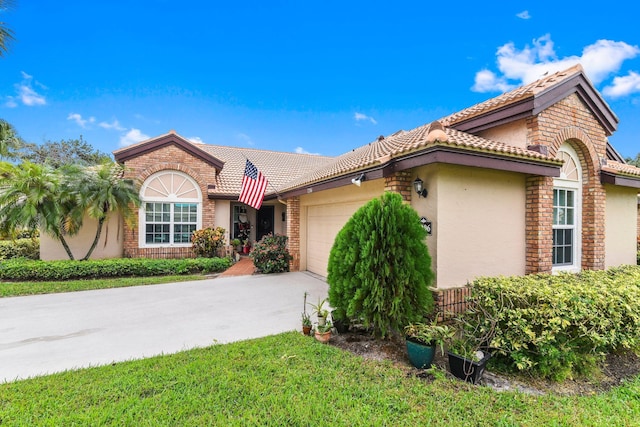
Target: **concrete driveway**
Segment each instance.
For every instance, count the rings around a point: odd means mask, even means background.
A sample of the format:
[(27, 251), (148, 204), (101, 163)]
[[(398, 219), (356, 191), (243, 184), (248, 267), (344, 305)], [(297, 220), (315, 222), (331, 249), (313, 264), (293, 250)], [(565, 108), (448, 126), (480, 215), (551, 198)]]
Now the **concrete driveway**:
[(258, 337), (300, 329), (304, 291), (310, 292), (309, 302), (314, 303), (327, 296), (328, 286), (324, 280), (307, 272), (215, 278), (192, 282), (22, 297), (0, 298), (0, 383), (55, 372), (177, 352), (183, 350)]

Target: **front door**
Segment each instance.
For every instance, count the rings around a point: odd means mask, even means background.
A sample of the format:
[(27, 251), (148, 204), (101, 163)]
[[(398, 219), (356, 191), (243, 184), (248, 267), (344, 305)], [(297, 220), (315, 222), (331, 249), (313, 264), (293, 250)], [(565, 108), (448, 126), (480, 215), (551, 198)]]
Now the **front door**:
[(259, 241), (261, 240), (263, 236), (274, 232), (274, 206), (262, 206), (257, 212), (256, 223), (256, 240)]

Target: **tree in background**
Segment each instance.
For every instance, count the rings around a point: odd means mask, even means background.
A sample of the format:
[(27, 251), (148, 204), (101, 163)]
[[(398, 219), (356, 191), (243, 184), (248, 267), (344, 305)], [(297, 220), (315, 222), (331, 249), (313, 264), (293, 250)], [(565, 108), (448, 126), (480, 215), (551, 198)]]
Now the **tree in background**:
[[(9, 43), (14, 40), (13, 31), (7, 27), (5, 22), (0, 21), (0, 57), (5, 56), (8, 51)], [(10, 0), (0, 0), (0, 12), (9, 9), (13, 2)]]
[(409, 323), (423, 320), (433, 309), (433, 297), (429, 289), (434, 277), (431, 267), (431, 259), (424, 241), (426, 233), (415, 210), (403, 202), (399, 194), (388, 192), (381, 197), (374, 199), (359, 209), (349, 220), (336, 237), (330, 253), (328, 266), (329, 302), (333, 308), (341, 310), (349, 319), (360, 319), (368, 326), (373, 326), (374, 334), (379, 337), (387, 337), (394, 331), (400, 331)]
[(638, 153), (635, 158), (628, 157), (624, 160), (629, 164), (638, 167), (640, 167), (640, 153)]
[(23, 145), (22, 141), (17, 134), (17, 133), (11, 124), (4, 120), (0, 118), (0, 158), (12, 159), (16, 158), (18, 149)]
[(24, 161), (40, 164), (48, 164), (54, 168), (59, 168), (65, 165), (89, 166), (96, 165), (111, 159), (109, 155), (100, 151), (95, 149), (81, 137), (78, 139), (73, 139), (57, 141), (48, 141), (43, 144), (25, 143), (19, 153), (18, 157)]

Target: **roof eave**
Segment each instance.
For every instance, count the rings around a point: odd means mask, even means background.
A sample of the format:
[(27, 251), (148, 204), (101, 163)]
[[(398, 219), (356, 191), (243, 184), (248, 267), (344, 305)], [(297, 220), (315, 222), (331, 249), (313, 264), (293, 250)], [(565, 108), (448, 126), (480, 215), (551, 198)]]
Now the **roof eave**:
[(632, 176), (620, 175), (612, 172), (606, 171), (600, 171), (600, 179), (602, 184), (609, 184), (619, 186), (635, 188), (640, 189), (640, 176)]
[(154, 139), (122, 149), (113, 152), (115, 160), (119, 163), (123, 163), (127, 161), (171, 145), (174, 145), (193, 156), (203, 161), (214, 168), (219, 172), (225, 166), (223, 162), (205, 151), (195, 146), (174, 133), (171, 133)]

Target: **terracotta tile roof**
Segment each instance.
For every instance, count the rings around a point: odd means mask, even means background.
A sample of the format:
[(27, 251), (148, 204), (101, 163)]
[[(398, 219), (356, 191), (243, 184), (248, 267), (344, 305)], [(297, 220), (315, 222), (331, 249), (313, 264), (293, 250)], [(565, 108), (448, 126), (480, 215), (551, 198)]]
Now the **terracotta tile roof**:
[(524, 86), (520, 87), (508, 92), (452, 114), (439, 121), (445, 126), (450, 126), (494, 110), (498, 110), (516, 102), (533, 97), (555, 86), (560, 82), (568, 79), (580, 73), (584, 73), (582, 66), (578, 64), (570, 68), (551, 74)]
[(388, 137), (377, 140), (342, 155), (313, 171), (287, 184), (282, 190), (290, 190), (302, 186), (318, 182), (329, 178), (364, 169), (384, 163), (394, 158), (432, 147), (442, 146), (511, 157), (515, 157), (548, 163), (560, 164), (560, 161), (534, 151), (526, 150), (506, 144), (476, 136), (450, 128), (444, 128), (437, 122), (419, 127), (409, 131), (397, 132)]
[(245, 164), (247, 158), (258, 168), (271, 184), (267, 189), (266, 194), (273, 194), (275, 189), (281, 187), (287, 182), (297, 178), (307, 172), (323, 165), (333, 159), (329, 157), (285, 152), (279, 152), (235, 147), (211, 145), (199, 143), (192, 143), (197, 147), (219, 159), (224, 162), (224, 167), (216, 180), (216, 188), (209, 191), (209, 194), (230, 195), (236, 195), (240, 193)]
[(611, 160), (607, 160), (606, 165), (602, 166), (602, 170), (618, 174), (619, 175), (626, 175), (634, 177), (640, 177), (640, 168), (632, 165), (626, 164)]

